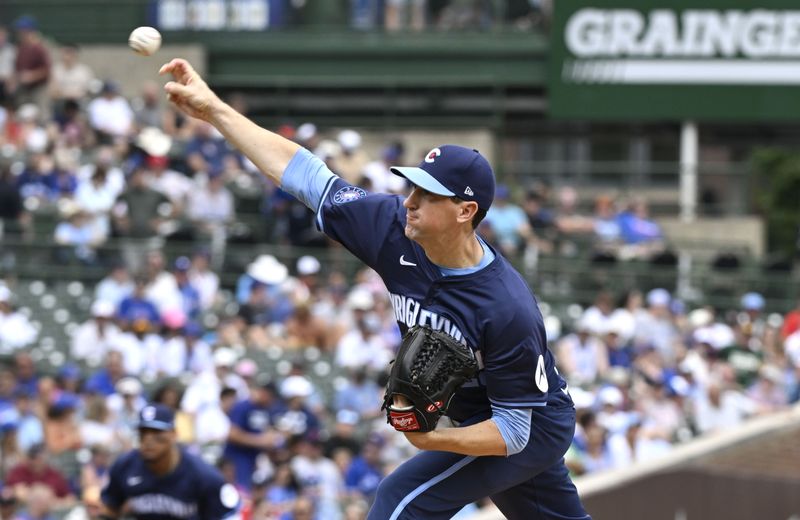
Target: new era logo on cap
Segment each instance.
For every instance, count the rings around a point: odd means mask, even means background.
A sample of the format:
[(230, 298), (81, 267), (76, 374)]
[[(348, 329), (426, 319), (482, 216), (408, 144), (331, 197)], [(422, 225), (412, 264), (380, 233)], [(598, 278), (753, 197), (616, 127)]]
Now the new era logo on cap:
[(476, 150), (456, 145), (442, 145), (429, 151), (418, 167), (392, 167), (391, 171), (395, 174), (406, 178), (414, 184), (432, 193), (444, 196), (454, 196), (467, 201), (475, 201), (481, 209), (488, 210), (494, 197), (495, 189), (495, 178), (491, 167), (486, 159)]

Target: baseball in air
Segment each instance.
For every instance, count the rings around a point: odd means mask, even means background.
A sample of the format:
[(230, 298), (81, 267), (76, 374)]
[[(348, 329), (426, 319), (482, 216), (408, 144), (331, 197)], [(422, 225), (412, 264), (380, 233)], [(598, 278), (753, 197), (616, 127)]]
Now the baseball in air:
[(128, 43), (132, 50), (138, 54), (144, 56), (149, 56), (156, 52), (161, 47), (162, 37), (158, 30), (152, 27), (146, 26), (141, 26), (133, 30), (129, 37)]

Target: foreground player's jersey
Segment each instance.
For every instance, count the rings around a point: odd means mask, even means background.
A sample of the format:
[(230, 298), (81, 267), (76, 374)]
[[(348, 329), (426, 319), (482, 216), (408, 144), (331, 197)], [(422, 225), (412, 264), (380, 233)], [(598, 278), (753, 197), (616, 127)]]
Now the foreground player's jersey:
[(138, 451), (132, 451), (120, 457), (110, 469), (109, 482), (102, 492), (102, 501), (112, 509), (125, 511), (138, 520), (173, 520), (177, 519), (198, 520), (219, 520), (229, 517), (238, 511), (240, 500), (238, 493), (231, 484), (226, 484), (222, 476), (218, 471), (184, 449), (181, 449), (181, 460), (173, 472), (163, 476), (156, 476), (148, 470)]
[(543, 321), (536, 301), (524, 280), (498, 252), (493, 250), (497, 257), (486, 267), (471, 274), (460, 276), (443, 276), (439, 267), (429, 260), (420, 246), (405, 236), (406, 211), (399, 196), (368, 193), (333, 176), (326, 187), (317, 216), (317, 225), (328, 235), (338, 241), (381, 276), (389, 291), (396, 319), (403, 333), (412, 325), (426, 325), (445, 332), (475, 350), (482, 359), (483, 367), (476, 380), (467, 383), (458, 391), (447, 414), (457, 422), (490, 412), (490, 404), (508, 408), (530, 408), (545, 413), (545, 406), (572, 406), (565, 382), (555, 370), (553, 355), (547, 347)]

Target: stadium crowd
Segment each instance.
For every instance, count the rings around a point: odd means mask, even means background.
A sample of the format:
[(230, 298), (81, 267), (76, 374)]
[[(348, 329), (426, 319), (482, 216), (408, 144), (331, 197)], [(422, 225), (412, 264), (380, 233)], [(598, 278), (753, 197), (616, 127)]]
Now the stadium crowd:
[[(305, 207), (266, 181), (208, 125), (182, 119), (164, 103), (158, 85), (144, 84), (138, 97), (126, 100), (113, 81), (98, 82), (75, 46), (64, 46), (53, 61), (31, 18), (17, 22), (16, 48), (0, 28), (0, 153), (0, 210), (3, 254), (12, 254), (3, 244), (52, 242), (56, 261), (103, 269), (108, 274), (94, 286), (89, 316), (69, 334), (65, 363), (50, 367), (30, 353), (42, 340), (38, 324), (52, 318), (17, 304), (27, 281), (9, 277), (0, 287), (0, 351), (5, 361), (0, 373), (0, 519), (97, 518), (100, 488), (115, 457), (136, 445), (137, 412), (149, 401), (175, 408), (179, 440), (216, 465), (247, 499), (244, 515), (252, 520), (363, 519), (380, 479), (416, 450), (387, 425), (380, 407), (387, 367), (400, 340), (392, 306), (377, 275), (363, 268), (353, 277), (319, 260), (335, 246), (316, 231), (313, 216)], [(576, 304), (567, 317), (547, 316), (548, 338), (580, 415), (568, 462), (575, 476), (649, 460), (694, 437), (734, 427), (750, 417), (786, 408), (800, 395), (800, 306), (783, 314), (766, 314), (764, 297), (756, 293), (743, 294), (738, 309), (689, 308), (665, 288), (623, 294), (602, 290), (585, 309)], [(574, 236), (590, 235), (593, 252), (623, 258), (648, 258), (664, 249), (663, 236), (641, 199), (620, 203), (609, 196), (597, 198), (594, 214), (583, 214), (574, 189), (534, 185), (528, 189), (502, 186), (480, 232), (500, 250), (512, 257), (533, 250), (548, 254), (571, 254)], [(377, 158), (369, 156), (357, 131), (346, 129), (329, 135), (311, 123), (282, 126), (278, 131), (314, 151), (345, 179), (374, 191), (404, 193), (407, 186), (387, 169), (390, 164), (413, 162), (400, 142), (387, 143)], [(269, 253), (254, 255), (232, 285), (223, 283), (227, 244), (246, 235), (252, 243), (282, 244), (320, 251), (283, 262)], [(256, 233), (236, 214), (243, 202), (254, 200), (266, 227)], [(46, 236), (32, 224), (48, 211), (58, 219)], [(190, 254), (169, 257), (165, 244), (189, 244)], [(231, 102), (246, 112), (245, 101), (235, 97)]]

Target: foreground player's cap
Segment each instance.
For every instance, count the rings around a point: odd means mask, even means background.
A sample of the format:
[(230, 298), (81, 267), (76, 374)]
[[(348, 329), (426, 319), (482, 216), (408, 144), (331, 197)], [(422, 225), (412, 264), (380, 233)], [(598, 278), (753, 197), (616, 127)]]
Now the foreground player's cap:
[(166, 406), (159, 404), (149, 404), (140, 410), (138, 428), (152, 429), (166, 431), (174, 430), (174, 420), (175, 418), (173, 410)]
[(495, 178), (491, 167), (485, 157), (476, 150), (455, 145), (443, 145), (429, 151), (418, 167), (391, 167), (392, 173), (404, 177), (414, 184), (432, 193), (444, 196), (454, 196), (466, 201), (475, 201), (481, 209), (488, 210), (493, 200), (495, 192)]

